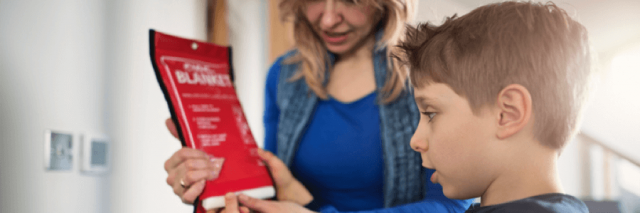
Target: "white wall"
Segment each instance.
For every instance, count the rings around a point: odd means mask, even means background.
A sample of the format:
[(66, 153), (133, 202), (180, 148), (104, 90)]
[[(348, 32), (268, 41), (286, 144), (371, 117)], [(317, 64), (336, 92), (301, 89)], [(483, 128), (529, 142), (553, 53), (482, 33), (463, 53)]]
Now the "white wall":
[[(109, 212), (108, 176), (92, 176), (80, 174), (78, 167), (78, 136), (80, 132), (105, 133), (104, 119), (104, 64), (105, 36), (104, 1), (94, 0), (39, 1), (1, 0), (0, 8), (0, 144), (0, 212), (6, 213), (31, 212)], [(44, 171), (44, 134), (45, 128), (75, 133), (73, 148), (74, 157), (72, 170), (62, 172)]]
[(150, 28), (166, 33), (193, 39), (206, 40), (206, 1), (202, 0), (181, 1), (177, 0), (169, 1), (139, 0), (135, 1), (125, 0), (117, 0), (108, 2), (108, 56), (107, 76), (108, 100), (108, 132), (113, 142), (113, 158), (112, 175), (110, 181), (111, 212), (190, 212), (193, 208), (182, 203), (165, 182), (167, 175), (163, 167), (164, 161), (180, 148), (180, 142), (169, 134), (163, 121), (170, 116), (167, 105), (159, 86), (150, 62), (148, 32)]
[(599, 53), (599, 64), (601, 76), (585, 112), (584, 122), (581, 130), (598, 140), (606, 144), (615, 150), (628, 156), (636, 161), (640, 162), (640, 131), (640, 110), (640, 99), (636, 98), (640, 91), (640, 84), (638, 84), (640, 77), (640, 34), (637, 39), (625, 45), (621, 48), (617, 48), (605, 53)]
[(254, 137), (261, 148), (264, 141), (264, 128), (262, 119), (264, 108), (264, 92), (267, 71), (269, 67), (267, 60), (267, 47), (268, 35), (267, 27), (268, 21), (266, 0), (244, 0), (242, 1), (228, 1), (228, 6), (229, 42), (233, 49), (233, 64), (235, 71), (235, 81), (238, 95)]
[(446, 19), (444, 18), (450, 17), (455, 14), (459, 16), (463, 15), (469, 12), (473, 8), (469, 8), (455, 1), (445, 0), (418, 0), (418, 7), (416, 17), (416, 21), (421, 23), (428, 21), (434, 24), (440, 24)]
[[(148, 33), (149, 28), (180, 36), (205, 40), (206, 0), (175, 1), (103, 1), (97, 0), (35, 1), (2, 0), (0, 4), (0, 131), (0, 140), (3, 146), (0, 150), (0, 212), (191, 212), (191, 207), (181, 203), (166, 184), (163, 163), (173, 152), (180, 148), (180, 143), (171, 137), (164, 126), (164, 119), (169, 117), (167, 106), (155, 78), (149, 58)], [(80, 174), (78, 167), (78, 136), (74, 145), (74, 168), (67, 172), (46, 172), (43, 165), (43, 136), (45, 128), (73, 132), (77, 137), (81, 131), (109, 135), (112, 142), (112, 158), (111, 172), (101, 176)]]

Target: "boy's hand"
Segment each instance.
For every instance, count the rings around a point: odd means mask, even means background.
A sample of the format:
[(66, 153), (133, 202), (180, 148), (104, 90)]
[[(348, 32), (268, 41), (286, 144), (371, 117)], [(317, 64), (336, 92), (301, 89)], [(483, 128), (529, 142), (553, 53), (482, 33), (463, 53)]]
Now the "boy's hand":
[[(243, 194), (236, 196), (232, 193), (228, 193), (225, 197), (225, 209), (221, 211), (224, 213), (249, 213), (249, 209), (252, 209), (258, 212), (265, 213), (280, 213), (284, 212), (291, 213), (313, 213), (313, 212), (295, 203), (286, 201), (283, 202), (262, 200), (249, 197)], [(238, 205), (238, 200), (245, 206), (239, 207)], [(214, 211), (209, 211), (206, 213), (214, 213)]]
[(258, 151), (259, 156), (265, 161), (273, 176), (276, 187), (276, 195), (279, 201), (290, 201), (296, 203), (300, 205), (305, 205), (309, 203), (313, 200), (313, 197), (307, 189), (297, 180), (293, 177), (290, 171), (282, 161), (273, 154), (271, 152), (260, 149)]
[(225, 207), (220, 209), (217, 209), (207, 210), (207, 213), (250, 213), (249, 209), (245, 206), (239, 207), (237, 197), (234, 193), (230, 192), (225, 195)]

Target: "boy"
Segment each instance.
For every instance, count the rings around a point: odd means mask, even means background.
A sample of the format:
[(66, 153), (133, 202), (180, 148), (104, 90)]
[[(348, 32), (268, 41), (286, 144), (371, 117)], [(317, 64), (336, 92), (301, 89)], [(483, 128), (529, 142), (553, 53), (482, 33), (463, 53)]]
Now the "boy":
[(459, 18), (453, 17), (440, 26), (423, 24), (415, 28), (409, 27), (407, 40), (401, 45), (399, 57), (411, 68), (410, 76), (417, 104), (422, 114), (418, 127), (410, 143), (414, 150), (421, 153), (424, 167), (437, 170), (431, 177), (431, 181), (442, 185), (445, 196), (452, 199), (466, 199), (481, 196), (481, 203), (472, 205), (466, 212), (589, 212), (584, 203), (574, 197), (564, 194), (558, 178), (556, 162), (562, 149), (572, 138), (578, 128), (591, 74), (591, 60), (586, 29), (567, 15), (565, 11), (550, 3), (546, 4), (526, 2), (503, 2), (480, 7)]

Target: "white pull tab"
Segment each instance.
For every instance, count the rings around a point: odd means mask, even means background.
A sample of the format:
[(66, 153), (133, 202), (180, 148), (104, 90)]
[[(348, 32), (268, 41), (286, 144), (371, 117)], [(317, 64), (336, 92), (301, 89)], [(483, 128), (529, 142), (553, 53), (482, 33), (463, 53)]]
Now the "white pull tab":
[(199, 45), (195, 42), (193, 42), (191, 46), (191, 47), (193, 50), (197, 50), (198, 46)]

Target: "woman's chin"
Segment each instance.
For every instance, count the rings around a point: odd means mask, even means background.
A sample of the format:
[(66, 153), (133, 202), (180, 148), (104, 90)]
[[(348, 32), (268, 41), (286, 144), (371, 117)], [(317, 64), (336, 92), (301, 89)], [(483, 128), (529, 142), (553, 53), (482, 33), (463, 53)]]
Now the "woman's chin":
[(339, 55), (346, 53), (350, 50), (349, 46), (345, 44), (339, 45), (326, 44), (327, 50), (331, 52), (332, 53)]

